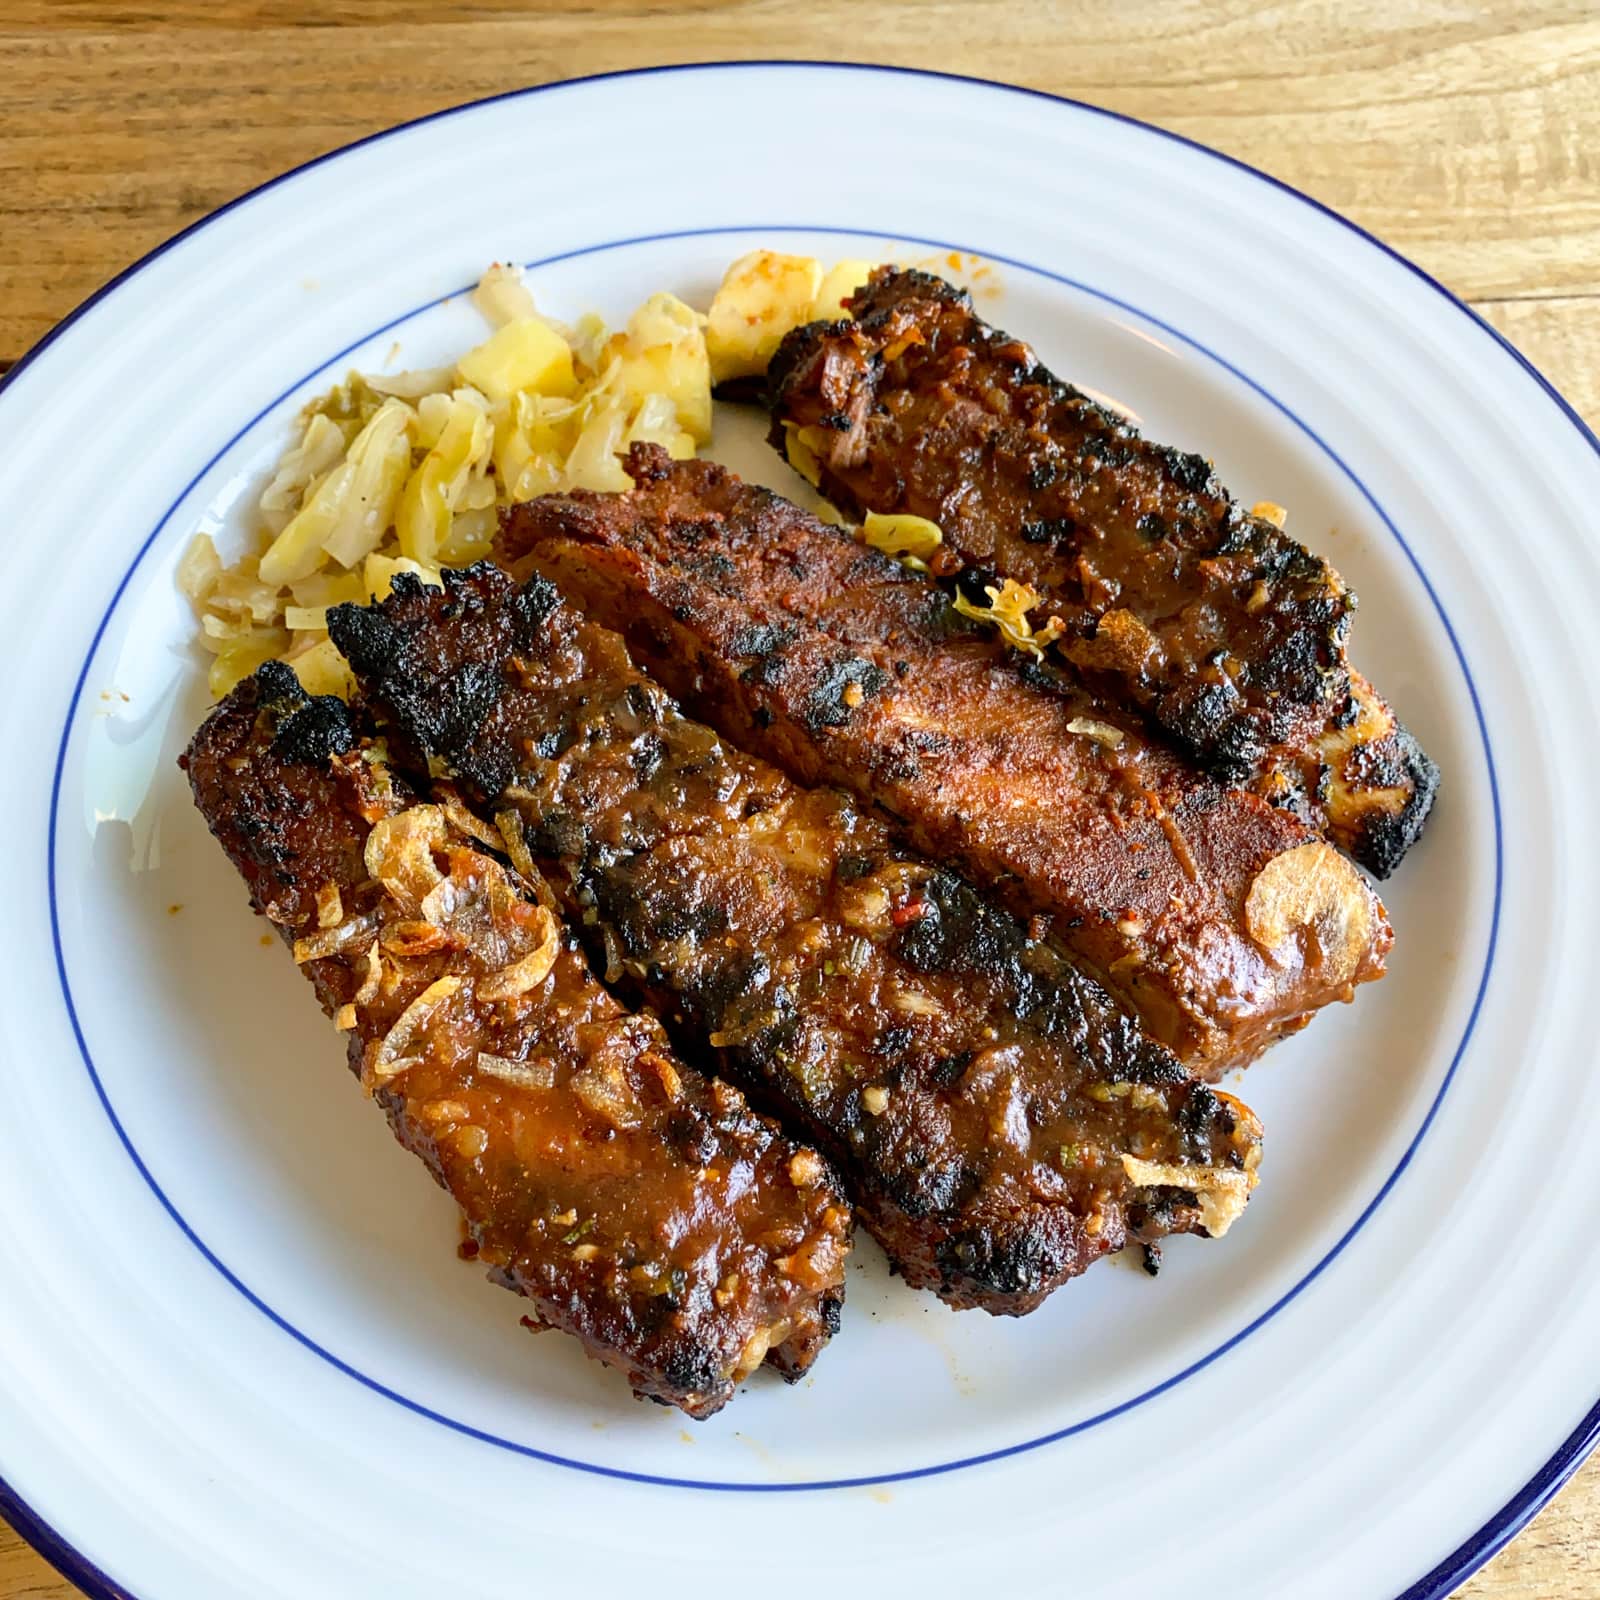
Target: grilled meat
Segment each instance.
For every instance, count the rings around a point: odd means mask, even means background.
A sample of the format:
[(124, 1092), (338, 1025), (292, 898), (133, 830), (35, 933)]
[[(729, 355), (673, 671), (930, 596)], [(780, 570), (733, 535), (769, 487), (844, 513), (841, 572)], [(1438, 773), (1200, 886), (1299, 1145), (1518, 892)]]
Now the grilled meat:
[(1067, 629), (1057, 648), (1109, 700), (1139, 711), (1205, 770), (1226, 782), (1254, 782), (1274, 803), (1292, 805), (1380, 877), (1391, 871), (1421, 832), (1437, 785), (1438, 771), (1386, 704), (1346, 663), (1346, 641), (1356, 597), (1327, 563), (1231, 500), (1204, 458), (1149, 442), (1129, 422), (1049, 373), (1026, 344), (982, 323), (965, 293), (927, 273), (882, 267), (849, 304), (853, 319), (796, 329), (782, 344), (768, 371), (774, 445), (850, 512), (909, 512), (939, 523), (946, 539), (937, 571), (966, 585), (976, 601), (1003, 576), (1032, 586)]
[(824, 1160), (751, 1111), (739, 1091), (683, 1066), (654, 1019), (625, 1011), (592, 977), (574, 940), (551, 911), (470, 832), (482, 833), (461, 808), (419, 803), (358, 738), (345, 707), (334, 699), (308, 700), (289, 668), (273, 663), (235, 689), (202, 726), (184, 759), (199, 809), (247, 884), (254, 904), (280, 932), (348, 1041), (349, 1063), (386, 1111), (395, 1132), (458, 1203), (490, 1276), (531, 1300), (535, 1322), (577, 1335), (590, 1355), (622, 1372), (636, 1392), (701, 1418), (718, 1410), (763, 1359), (792, 1380), (807, 1369), (837, 1325), (851, 1217)]
[(1137, 717), (1105, 708), (1063, 671), (1022, 657), (958, 614), (940, 587), (788, 502), (705, 461), (672, 463), (658, 447), (637, 447), (629, 461), (634, 493), (548, 497), (515, 508), (502, 529), (498, 554), (515, 572), (542, 571), (598, 621), (623, 630), (636, 658), (694, 713), (806, 783), (835, 782), (883, 804), (927, 856), (964, 866), (1023, 916), (1047, 915), (1053, 934), (1194, 1071), (1209, 1075), (1247, 1060), (1321, 1006), (1380, 973), (1392, 936), (1381, 906), (1357, 870), (1294, 818), (1252, 794), (1215, 784), (1147, 737)]
[(619, 636), (583, 618), (541, 577), (520, 591), (499, 569), (483, 564), (432, 589), (403, 578), (379, 607), (337, 607), (329, 625), (403, 761), (446, 766), (475, 806), (526, 851), (606, 964), (606, 979), (655, 1007), (683, 1041), (707, 1053), (838, 1162), (864, 1217), (907, 1279), (959, 1305), (1018, 1315), (1126, 1239), (1225, 1228), (1247, 1198), (1259, 1153), (1259, 1124), (1244, 1106), (1201, 1085), (1118, 1011), (1108, 995), (980, 898), (957, 876), (899, 849), (887, 826), (836, 790), (801, 791), (772, 767), (726, 746), (634, 667)]

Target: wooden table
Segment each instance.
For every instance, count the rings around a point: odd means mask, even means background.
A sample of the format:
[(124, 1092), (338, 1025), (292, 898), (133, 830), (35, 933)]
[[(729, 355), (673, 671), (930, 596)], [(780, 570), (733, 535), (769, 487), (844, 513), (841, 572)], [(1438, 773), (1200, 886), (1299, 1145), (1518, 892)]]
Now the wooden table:
[[(1376, 232), (1461, 294), (1518, 344), (1594, 425), (1600, 415), (1600, 10), (1584, 0), (1277, 0), (1128, 0), (1046, 5), (1037, 0), (813, 0), (787, 6), (776, 0), (591, 0), (583, 5), (530, 7), (503, 0), (330, 0), (298, 5), (265, 0), (6, 0), (0, 29), (0, 370), (12, 363), (76, 303), (145, 250), (241, 191), (317, 154), (396, 121), (515, 86), (646, 63), (759, 56), (864, 59), (967, 71), (1076, 96), (1167, 126), (1268, 169)], [(1600, 1591), (1600, 1463), (1594, 1464), (1461, 1595), (1478, 1600), (1592, 1600)], [(77, 1594), (0, 1522), (0, 1600), (52, 1600)]]

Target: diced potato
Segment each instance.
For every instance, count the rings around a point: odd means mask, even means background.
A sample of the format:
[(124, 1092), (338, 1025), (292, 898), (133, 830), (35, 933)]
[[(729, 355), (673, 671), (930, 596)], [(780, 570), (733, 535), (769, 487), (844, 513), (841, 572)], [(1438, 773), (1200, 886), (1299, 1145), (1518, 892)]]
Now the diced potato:
[(519, 391), (530, 390), (561, 396), (571, 395), (576, 387), (571, 348), (563, 337), (539, 318), (525, 317), (507, 324), (460, 360), (457, 367), (462, 377), (492, 400), (506, 400)]
[(824, 276), (821, 263), (813, 258), (786, 255), (769, 251), (754, 251), (732, 263), (710, 307), (706, 336), (712, 381), (717, 384), (732, 378), (762, 375), (785, 332), (809, 320)]
[(312, 695), (334, 695), (348, 700), (354, 688), (354, 679), (345, 659), (330, 639), (324, 639), (309, 649), (290, 658), (289, 662), (306, 692)]
[(866, 283), (875, 268), (875, 263), (858, 260), (846, 260), (836, 263), (824, 277), (815, 297), (810, 320), (836, 320), (845, 315), (843, 303)]
[(391, 590), (393, 578), (400, 572), (410, 572), (421, 578), (424, 583), (439, 586), (442, 581), (437, 568), (405, 557), (390, 557), (375, 552), (367, 557), (363, 569), (363, 578), (367, 597), (374, 601), (387, 598)]

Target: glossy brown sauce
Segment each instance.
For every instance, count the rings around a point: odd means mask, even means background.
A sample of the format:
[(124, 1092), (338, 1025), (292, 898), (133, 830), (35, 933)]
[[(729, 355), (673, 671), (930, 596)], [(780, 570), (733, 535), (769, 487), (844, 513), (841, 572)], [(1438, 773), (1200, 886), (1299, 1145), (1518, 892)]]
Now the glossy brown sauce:
[(885, 824), (837, 789), (801, 790), (768, 764), (730, 748), (635, 669), (618, 635), (585, 620), (540, 579), (520, 591), (498, 570), (447, 575), (444, 593), (403, 582), (380, 608), (339, 608), (331, 627), (403, 760), (447, 768), (482, 817), (509, 819), (613, 984), (656, 1008), (683, 1043), (706, 1051), (838, 1162), (864, 1215), (907, 1278), (959, 1304), (1018, 1313), (1125, 1239), (1224, 1225), (1218, 1195), (1244, 1202), (1259, 1152), (1259, 1127), (1247, 1109), (1199, 1084), (1119, 1011), (1108, 995), (953, 875), (900, 847)]
[(963, 867), (1023, 917), (1045, 916), (1050, 932), (1195, 1071), (1211, 1075), (1249, 1060), (1274, 1039), (1381, 971), (1391, 935), (1380, 905), (1352, 868), (1340, 876), (1363, 930), (1357, 950), (1332, 949), (1311, 920), (1290, 943), (1265, 947), (1251, 936), (1247, 905), (1264, 866), (1315, 841), (1313, 830), (1255, 795), (1208, 780), (1147, 734), (1139, 717), (1105, 706), (1063, 671), (1021, 658), (955, 612), (941, 588), (774, 495), (706, 462), (669, 463), (661, 452), (640, 447), (629, 461), (638, 488), (631, 495), (543, 497), (508, 516), (498, 549), (515, 571), (541, 570), (598, 621), (624, 630), (637, 659), (696, 714), (804, 782), (841, 784), (894, 815), (925, 854)]
[(198, 732), (186, 759), (198, 806), (347, 1038), (351, 1063), (396, 1130), (461, 1207), (477, 1260), (532, 1301), (538, 1322), (578, 1335), (592, 1355), (624, 1372), (637, 1392), (701, 1417), (721, 1408), (738, 1382), (765, 1358), (793, 1378), (809, 1366), (837, 1324), (851, 1214), (824, 1160), (751, 1111), (738, 1091), (684, 1065), (653, 1018), (625, 1010), (593, 977), (575, 939), (502, 861), (437, 805), (420, 803), (354, 735), (336, 702), (306, 702), (287, 670), (270, 668), (239, 687)]

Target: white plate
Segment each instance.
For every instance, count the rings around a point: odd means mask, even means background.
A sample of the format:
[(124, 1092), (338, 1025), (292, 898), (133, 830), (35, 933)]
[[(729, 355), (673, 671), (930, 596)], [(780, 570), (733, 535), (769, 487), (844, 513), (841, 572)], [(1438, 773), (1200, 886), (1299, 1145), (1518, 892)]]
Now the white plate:
[[(1164, 133), (1073, 104), (970, 81), (860, 68), (770, 64), (626, 75), (509, 96), (394, 130), (266, 186), (155, 253), (56, 330), (0, 395), (4, 809), (15, 825), (0, 967), (0, 1506), (91, 1592), (159, 1599), (703, 1592), (774, 1571), (842, 1593), (963, 1593), (992, 1578), (1020, 1593), (1443, 1596), (1552, 1493), (1600, 1428), (1600, 1282), (1579, 1264), (1599, 1214), (1589, 912), (1600, 884), (1585, 825), (1595, 793), (1596, 442), (1535, 372), (1414, 267), (1273, 181)], [(1243, 1088), (1269, 1128), (1263, 1188), (1226, 1243), (1176, 1242), (1159, 1282), (1112, 1263), (1020, 1323), (955, 1313), (899, 1287), (864, 1245), (841, 1336), (797, 1391), (763, 1380), (707, 1425), (639, 1404), (565, 1340), (524, 1336), (515, 1301), (454, 1260), (452, 1212), (342, 1071), (342, 1052), (199, 824), (173, 761), (204, 706), (173, 563), (197, 524), (232, 531), (300, 402), (354, 365), (426, 365), (478, 334), (461, 292), (491, 258), (527, 260), (542, 304), (619, 313), (660, 286), (705, 299), (727, 259), (760, 242), (831, 255), (981, 256), (986, 314), (1030, 338), (1058, 370), (1133, 409), (1154, 436), (1205, 450), (1240, 496), (1278, 499), (1364, 594), (1354, 653), (1442, 764), (1445, 788), (1429, 834), (1385, 892), (1400, 939), (1389, 977), (1250, 1072)], [(792, 488), (749, 419), (722, 418), (719, 454)]]

